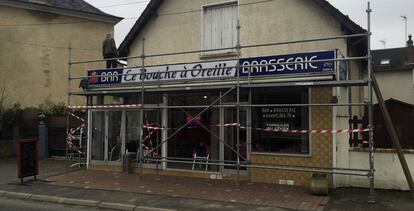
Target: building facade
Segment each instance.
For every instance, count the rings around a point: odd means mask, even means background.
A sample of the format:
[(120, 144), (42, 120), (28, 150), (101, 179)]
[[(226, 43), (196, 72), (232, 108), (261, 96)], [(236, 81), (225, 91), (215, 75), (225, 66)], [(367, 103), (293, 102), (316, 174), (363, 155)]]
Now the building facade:
[[(35, 1), (27, 0), (1, 0), (0, 5), (0, 85), (2, 91), (2, 97), (5, 107), (18, 103), (25, 107), (37, 107), (41, 104), (47, 105), (53, 103), (66, 102), (67, 96), (67, 73), (69, 57), (68, 48), (72, 48), (72, 59), (96, 59), (102, 57), (102, 43), (107, 33), (113, 34), (114, 26), (121, 18), (106, 14), (83, 1), (59, 1), (39, 0)], [(74, 74), (81, 74), (85, 68), (103, 68), (103, 62), (86, 66), (78, 66), (73, 68)], [(79, 103), (85, 101), (81, 98), (74, 98)], [(80, 84), (72, 84), (76, 88)]]
[[(156, 168), (165, 174), (220, 178), (233, 178), (237, 176), (250, 181), (309, 186), (311, 174), (309, 168), (330, 169), (343, 166), (343, 161), (337, 159), (338, 154), (345, 154), (349, 134), (319, 134), (299, 133), (298, 130), (319, 129), (347, 129), (350, 114), (358, 115), (364, 110), (357, 107), (306, 106), (310, 104), (352, 103), (362, 102), (363, 92), (360, 88), (353, 88), (354, 94), (349, 94), (352, 89), (312, 85), (333, 83), (343, 80), (361, 80), (364, 63), (356, 60), (345, 62), (333, 62), (338, 58), (364, 56), (366, 52), (365, 37), (278, 44), (273, 43), (341, 36), (351, 34), (363, 34), (367, 32), (350, 20), (326, 1), (280, 0), (267, 2), (206, 0), (190, 1), (172, 0), (168, 1), (152, 0), (120, 46), (120, 55), (127, 56), (129, 68), (112, 70), (89, 70), (90, 89), (80, 94), (88, 96), (89, 120), (89, 134), (88, 169), (121, 169), (121, 156), (127, 152), (137, 152), (136, 148), (142, 140), (147, 169)], [(279, 169), (249, 167), (249, 165), (278, 166)], [(337, 178), (329, 175), (330, 187), (335, 187)], [(308, 170), (307, 171), (287, 170), (289, 166)]]
[[(407, 47), (387, 49), (372, 50), (373, 59), (372, 63), (375, 76), (382, 95), (385, 102), (398, 135), (407, 162), (409, 167), (413, 166), (414, 162), (414, 149), (413, 151), (414, 136), (411, 129), (414, 118), (414, 112), (413, 108), (414, 102), (414, 48), (411, 34), (408, 38)], [(410, 190), (403, 172), (402, 168), (387, 130), (385, 130), (385, 124), (380, 110), (376, 104), (374, 108), (374, 122), (375, 158), (376, 168), (375, 187), (385, 189)], [(368, 155), (367, 148), (354, 147), (349, 149), (349, 158), (346, 165), (352, 168), (366, 168), (367, 164), (363, 163)], [(356, 187), (368, 187), (368, 182), (362, 178), (354, 177), (347, 177), (345, 184)], [(411, 174), (414, 174), (414, 169), (410, 168)], [(377, 103), (375, 95), (373, 103)], [(345, 160), (339, 157), (338, 159)]]
[(411, 104), (414, 104), (414, 48), (413, 44), (412, 35), (410, 35), (407, 42), (407, 46), (402, 48), (385, 49), (373, 50), (373, 66), (377, 80), (385, 101), (392, 98), (404, 102)]

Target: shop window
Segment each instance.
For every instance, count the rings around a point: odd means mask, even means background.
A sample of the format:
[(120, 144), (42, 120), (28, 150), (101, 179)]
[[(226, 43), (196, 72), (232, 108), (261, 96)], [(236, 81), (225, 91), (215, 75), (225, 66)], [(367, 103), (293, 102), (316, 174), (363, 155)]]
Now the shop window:
[(309, 154), (309, 134), (292, 134), (280, 132), (268, 132), (260, 130), (269, 128), (283, 130), (294, 130), (309, 129), (309, 109), (305, 106), (285, 106), (281, 107), (271, 106), (269, 104), (308, 104), (308, 90), (306, 89), (295, 90), (289, 89), (285, 89), (274, 91), (261, 89), (259, 90), (254, 90), (252, 94), (252, 99), (254, 104), (266, 104), (270, 106), (256, 107), (252, 109), (252, 152), (265, 153), (299, 154)]
[[(196, 106), (201, 105), (209, 105), (217, 99), (220, 93), (216, 92), (185, 92), (168, 95), (168, 102), (170, 106), (188, 106), (182, 109), (178, 108), (170, 109), (168, 111), (168, 128), (176, 128), (173, 130), (168, 130), (168, 136), (174, 135), (168, 140), (168, 158), (173, 159), (191, 161), (190, 163), (168, 163), (168, 168), (172, 168), (185, 169), (189, 170), (218, 171), (218, 167), (213, 165), (196, 165), (190, 164), (198, 153), (202, 152), (202, 157), (206, 157), (207, 154), (209, 159), (219, 159), (219, 140), (204, 128), (206, 128), (219, 137), (219, 127), (217, 126), (220, 122), (220, 113), (218, 108), (211, 108), (205, 111), (199, 116), (193, 120), (191, 119), (196, 116), (205, 109)], [(175, 134), (176, 129), (180, 128), (187, 123), (187, 125)]]
[[(233, 1), (228, 3), (211, 6), (205, 6), (203, 9), (203, 30), (202, 34), (203, 40), (202, 46), (203, 50), (216, 49), (224, 48), (235, 47), (237, 43), (237, 33), (238, 7), (237, 2)], [(222, 54), (226, 53), (235, 52), (234, 50), (224, 50), (222, 51), (207, 52), (203, 54)]]

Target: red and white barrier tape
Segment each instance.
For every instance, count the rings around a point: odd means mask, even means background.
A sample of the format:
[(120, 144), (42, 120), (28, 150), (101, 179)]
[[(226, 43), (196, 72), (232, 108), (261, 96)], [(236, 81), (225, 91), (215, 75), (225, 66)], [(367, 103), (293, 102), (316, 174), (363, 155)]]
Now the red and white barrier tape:
[(69, 149), (78, 151), (78, 153), (83, 153), (80, 149), (73, 144), (73, 141), (77, 139), (78, 138), (73, 135), (73, 134), (80, 130), (80, 129), (86, 125), (87, 124), (82, 124), (82, 125), (74, 129), (72, 128), (66, 138), (66, 141), (68, 145)]
[(72, 135), (78, 131), (87, 124), (83, 124), (78, 127), (74, 129), (73, 128), (70, 130), (70, 134)]
[(336, 133), (361, 133), (371, 131), (368, 129), (356, 129), (348, 130), (350, 129), (342, 130), (320, 130), (322, 129), (314, 130), (291, 130), (275, 129), (267, 128), (269, 129), (264, 129), (256, 128), (256, 130), (258, 130), (268, 132), (277, 132), (295, 134), (317, 134)]
[(75, 118), (79, 120), (83, 123), (86, 123), (86, 121), (82, 118), (70, 112), (69, 111), (69, 115), (70, 115)]
[[(278, 132), (282, 133), (299, 134), (316, 134), (337, 133), (359, 133), (368, 132), (371, 130), (369, 129), (365, 129), (363, 128), (359, 129), (355, 129), (335, 130), (330, 130), (332, 129), (326, 130), (319, 129), (315, 130), (291, 130), (279, 129), (265, 128), (267, 129), (259, 128), (252, 128), (255, 130), (269, 132)], [(175, 128), (167, 128), (144, 125), (144, 129), (145, 128), (153, 130), (170, 130)], [(222, 126), (226, 127), (236, 127), (239, 125), (236, 123), (229, 123)], [(240, 126), (241, 129), (245, 129), (248, 127), (242, 126)], [(222, 125), (214, 125), (216, 126), (220, 126)]]
[(84, 106), (68, 106), (69, 109), (98, 109), (115, 108), (141, 108), (142, 106), (142, 104), (132, 104), (128, 105), (102, 105)]

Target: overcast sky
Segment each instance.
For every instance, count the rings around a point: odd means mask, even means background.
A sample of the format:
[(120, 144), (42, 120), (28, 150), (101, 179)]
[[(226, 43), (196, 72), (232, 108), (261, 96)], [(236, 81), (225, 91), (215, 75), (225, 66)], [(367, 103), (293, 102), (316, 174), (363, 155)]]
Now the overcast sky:
[[(408, 34), (414, 34), (414, 0), (371, 0), (371, 6), (373, 10), (372, 17), (372, 30), (373, 34), (372, 41), (372, 48), (374, 49), (385, 48), (381, 40), (386, 41), (386, 48), (392, 48), (405, 46), (405, 23), (401, 15), (408, 17)], [(84, 0), (107, 13), (126, 18), (126, 19), (115, 26), (115, 38), (118, 46), (120, 44), (135, 22), (145, 8), (149, 1), (150, 0)], [(366, 0), (329, 0), (329, 2), (364, 28), (367, 28), (366, 12), (365, 14), (367, 2)]]

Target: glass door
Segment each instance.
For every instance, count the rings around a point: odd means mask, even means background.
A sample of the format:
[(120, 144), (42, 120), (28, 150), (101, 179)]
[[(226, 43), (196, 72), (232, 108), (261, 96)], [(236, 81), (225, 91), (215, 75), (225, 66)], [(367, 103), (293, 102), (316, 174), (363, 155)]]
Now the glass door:
[(91, 153), (90, 158), (91, 160), (100, 161), (104, 161), (105, 159), (105, 136), (106, 132), (105, 127), (105, 116), (106, 116), (104, 111), (92, 111), (92, 115), (91, 136), (89, 140), (91, 140), (90, 147), (91, 145)]
[(107, 111), (107, 140), (108, 150), (107, 157), (109, 162), (120, 162), (122, 158), (122, 147), (123, 149), (122, 142), (123, 136), (121, 128), (122, 126), (122, 111)]
[(91, 140), (91, 155), (90, 160), (95, 161), (116, 162), (120, 162), (122, 157), (123, 141), (124, 137), (122, 127), (123, 111), (92, 111), (92, 122), (91, 127), (92, 131), (91, 136), (89, 140)]
[(140, 111), (132, 110), (128, 110), (130, 111), (125, 111), (126, 115), (125, 116), (125, 135), (126, 147), (125, 152), (129, 153), (130, 156), (132, 156), (132, 160), (137, 162), (136, 158), (138, 151), (139, 144), (140, 140), (140, 130), (141, 126), (140, 121)]

